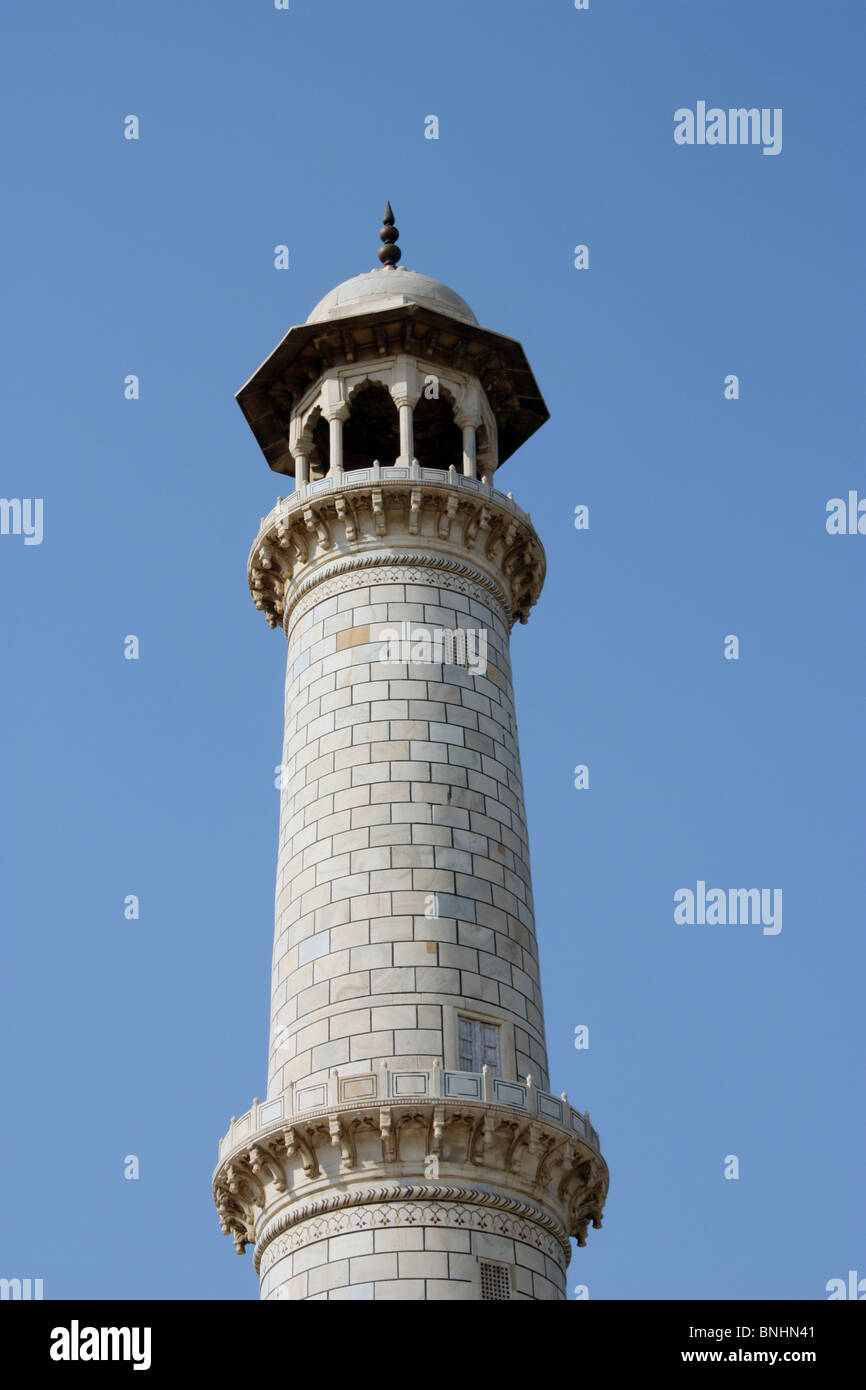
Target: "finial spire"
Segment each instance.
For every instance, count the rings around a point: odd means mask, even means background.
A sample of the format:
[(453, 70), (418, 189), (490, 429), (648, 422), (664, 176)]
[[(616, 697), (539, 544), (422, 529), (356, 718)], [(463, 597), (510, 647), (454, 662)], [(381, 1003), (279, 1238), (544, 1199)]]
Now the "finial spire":
[(380, 240), (384, 243), (378, 252), (378, 256), (383, 265), (393, 267), (401, 260), (402, 253), (400, 248), (395, 245), (399, 237), (399, 232), (394, 224), (395, 220), (391, 205), (388, 201), (383, 217), (383, 226), (380, 232)]

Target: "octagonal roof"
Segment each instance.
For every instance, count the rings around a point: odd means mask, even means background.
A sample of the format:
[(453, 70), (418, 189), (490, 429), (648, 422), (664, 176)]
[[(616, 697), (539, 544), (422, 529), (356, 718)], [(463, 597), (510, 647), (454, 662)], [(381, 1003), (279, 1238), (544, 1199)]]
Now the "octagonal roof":
[(391, 204), (386, 205), (378, 255), (382, 265), (340, 283), (320, 300), (303, 324), (293, 327), (237, 394), (237, 400), (272, 470), (293, 476), (296, 467), (288, 445), (292, 411), (318, 377), (338, 365), (402, 354), (421, 356), (430, 369), (445, 364), (479, 379), (497, 423), (498, 467), (548, 419), (548, 411), (520, 343), (482, 328), (467, 302), (448, 286), (425, 274), (397, 266), (401, 256)]

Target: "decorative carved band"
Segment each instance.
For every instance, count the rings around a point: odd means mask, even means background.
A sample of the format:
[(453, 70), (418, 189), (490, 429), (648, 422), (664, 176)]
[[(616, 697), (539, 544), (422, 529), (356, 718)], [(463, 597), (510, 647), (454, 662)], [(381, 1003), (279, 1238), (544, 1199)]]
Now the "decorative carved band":
[(309, 491), (280, 503), (265, 519), (250, 554), (248, 570), (252, 597), (272, 627), (285, 620), (287, 609), (304, 590), (305, 578), (316, 579), (312, 569), (332, 553), (350, 569), (353, 563), (364, 566), (371, 551), (395, 561), (461, 573), (460, 552), (467, 557), (466, 576), (496, 595), (506, 614), (506, 625), (526, 621), (544, 581), (545, 563), (544, 551), (529, 519), (511, 500), (487, 489), (467, 490), (454, 476), (420, 477), (420, 472), (391, 478), (385, 469), (361, 483), (341, 473), (326, 492)]
[[(583, 1246), (589, 1224), (599, 1228), (608, 1184), (607, 1168), (599, 1152), (560, 1123), (506, 1105), (475, 1100), (418, 1097), (399, 1104), (392, 1099), (317, 1110), (247, 1136), (242, 1145), (225, 1154), (214, 1175), (214, 1197), (224, 1233), (232, 1235), (241, 1254), (248, 1243), (263, 1249), (263, 1233), (272, 1230), (267, 1213), (278, 1207), (281, 1231), (324, 1211), (411, 1196), (495, 1206), (526, 1217), (532, 1212), (523, 1198), (532, 1193), (547, 1216), (543, 1222), (560, 1241), (573, 1234)], [(482, 1190), (473, 1186), (480, 1178), (486, 1185)], [(456, 1186), (436, 1186), (441, 1179)]]
[(302, 1248), (328, 1237), (387, 1227), (431, 1227), (480, 1231), (522, 1241), (549, 1256), (565, 1270), (571, 1257), (571, 1246), (562, 1228), (540, 1209), (506, 1196), (477, 1189), (412, 1185), (398, 1188), (382, 1187), (354, 1194), (339, 1193), (299, 1209), (282, 1213), (266, 1226), (259, 1236), (253, 1265), (263, 1278), (276, 1262)]
[(285, 589), (283, 622), (287, 632), (291, 620), (300, 618), (319, 602), (358, 587), (357, 571), (365, 570), (363, 583), (369, 585), (392, 583), (434, 584), (440, 588), (461, 593), (489, 607), (492, 598), (498, 606), (506, 631), (511, 623), (510, 603), (503, 588), (495, 584), (480, 571), (451, 557), (433, 554), (426, 556), (419, 552), (400, 552), (378, 551), (336, 560), (302, 581), (295, 590)]

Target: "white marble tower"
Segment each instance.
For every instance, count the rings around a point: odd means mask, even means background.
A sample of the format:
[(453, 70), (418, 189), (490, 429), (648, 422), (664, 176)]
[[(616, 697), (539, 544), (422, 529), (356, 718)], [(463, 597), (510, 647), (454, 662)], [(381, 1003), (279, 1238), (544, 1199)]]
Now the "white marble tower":
[(527, 513), (492, 485), (495, 471), (548, 417), (521, 345), (480, 327), (464, 299), (434, 279), (402, 268), (390, 206), (381, 234), (380, 267), (337, 286), (286, 336), (237, 396), (271, 469), (294, 476), (296, 489), (265, 517), (251, 551), (248, 576), (255, 604), (288, 641), (267, 1098), (229, 1126), (212, 1184), (223, 1227), (241, 1252), (252, 1244), (263, 1299), (563, 1300), (572, 1235), (583, 1245), (588, 1225), (600, 1226), (608, 1173), (590, 1120), (549, 1088), (527, 837), (509, 655), (510, 627), (525, 620), (544, 583), (545, 555)]

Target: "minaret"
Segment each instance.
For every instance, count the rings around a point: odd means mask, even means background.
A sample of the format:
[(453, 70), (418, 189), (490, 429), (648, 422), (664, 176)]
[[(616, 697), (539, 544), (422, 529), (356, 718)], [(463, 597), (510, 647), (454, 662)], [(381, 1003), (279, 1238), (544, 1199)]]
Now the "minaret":
[(527, 835), (509, 655), (510, 629), (526, 619), (542, 588), (546, 558), (528, 513), (493, 486), (494, 473), (549, 416), (520, 344), (480, 327), (469, 306), (451, 288), (402, 267), (390, 204), (381, 231), (380, 267), (338, 285), (288, 334), (238, 394), (239, 404), (272, 470), (295, 477), (295, 489), (265, 516), (248, 560), (254, 604), (288, 642), (267, 1096), (229, 1126), (212, 1184), (222, 1226), (241, 1253), (252, 1244), (263, 1299), (564, 1300), (571, 1236), (584, 1245), (588, 1225), (599, 1226), (609, 1178), (590, 1119), (549, 1087)]

